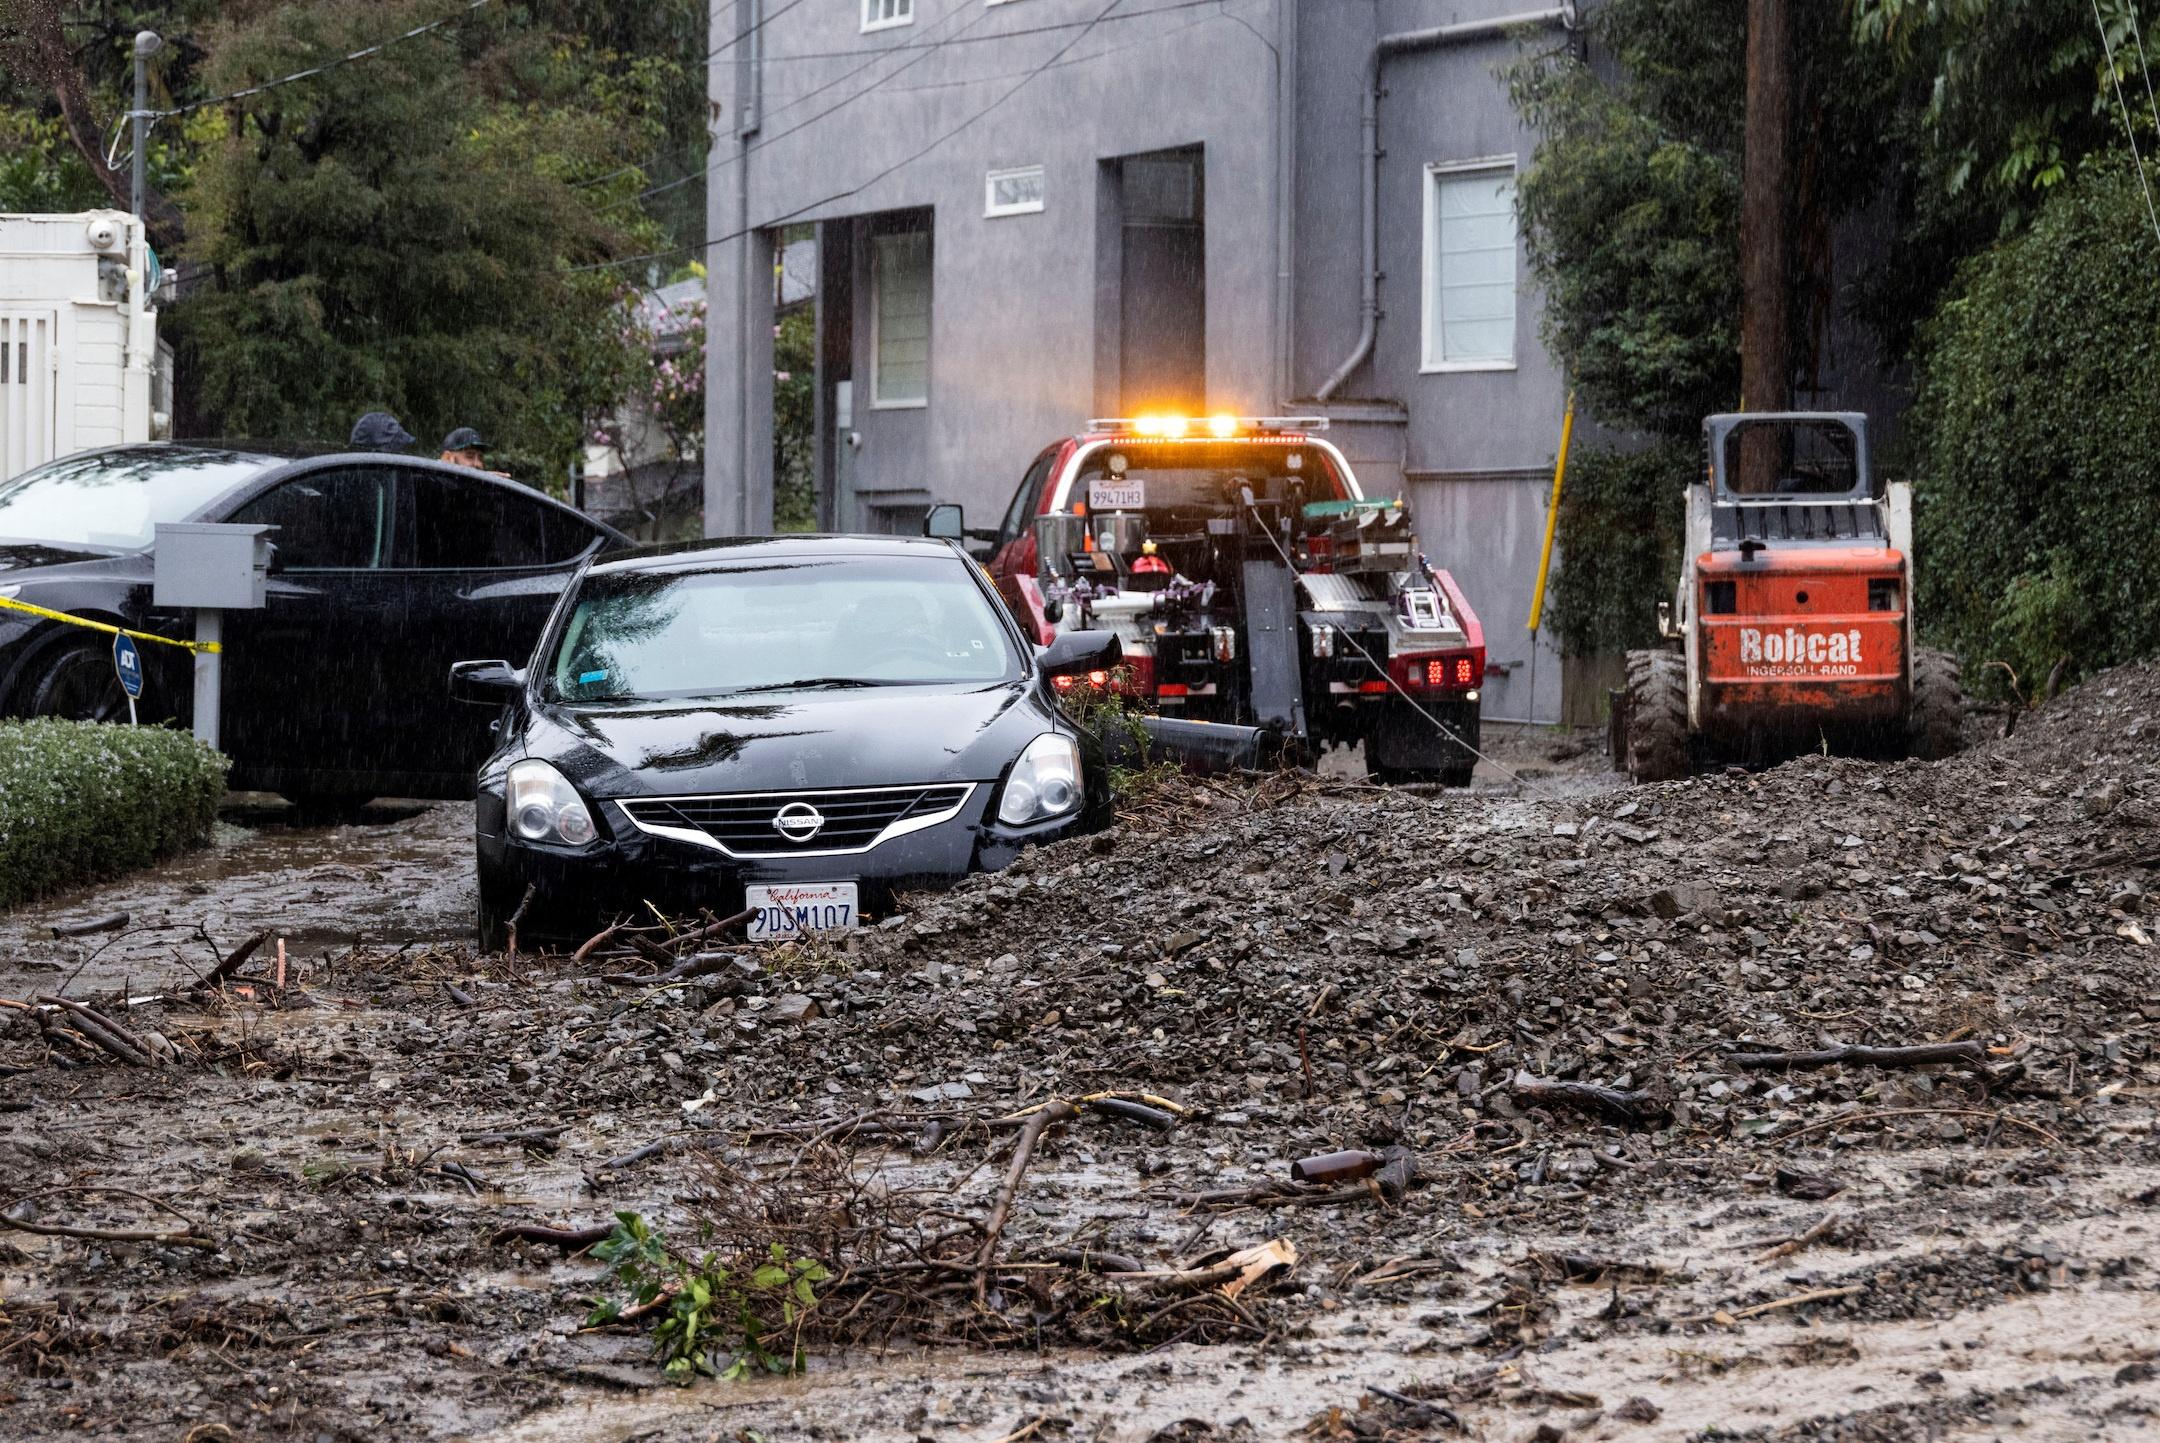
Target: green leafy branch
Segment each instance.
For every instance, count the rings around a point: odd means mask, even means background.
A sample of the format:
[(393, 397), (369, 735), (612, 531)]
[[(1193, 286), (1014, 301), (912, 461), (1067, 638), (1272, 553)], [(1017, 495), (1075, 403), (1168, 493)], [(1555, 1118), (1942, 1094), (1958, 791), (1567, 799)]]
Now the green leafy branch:
[(793, 1257), (776, 1241), (754, 1266), (708, 1253), (694, 1260), (674, 1250), (637, 1212), (617, 1212), (617, 1228), (593, 1250), (626, 1292), (626, 1300), (595, 1298), (585, 1326), (596, 1327), (658, 1315), (653, 1337), (654, 1355), (670, 1382), (687, 1383), (698, 1375), (737, 1380), (758, 1371), (788, 1375), (803, 1368), (802, 1329), (820, 1301), (817, 1288), (831, 1279), (831, 1271), (812, 1257)]

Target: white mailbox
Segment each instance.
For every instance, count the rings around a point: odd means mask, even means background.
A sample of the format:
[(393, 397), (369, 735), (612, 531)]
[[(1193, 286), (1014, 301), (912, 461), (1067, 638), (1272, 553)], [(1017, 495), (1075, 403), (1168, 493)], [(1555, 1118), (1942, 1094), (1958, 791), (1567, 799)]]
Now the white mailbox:
[(272, 550), (270, 534), (274, 527), (254, 524), (160, 523), (155, 526), (153, 605), (162, 607), (227, 610), (259, 609), (265, 605), (266, 581)]

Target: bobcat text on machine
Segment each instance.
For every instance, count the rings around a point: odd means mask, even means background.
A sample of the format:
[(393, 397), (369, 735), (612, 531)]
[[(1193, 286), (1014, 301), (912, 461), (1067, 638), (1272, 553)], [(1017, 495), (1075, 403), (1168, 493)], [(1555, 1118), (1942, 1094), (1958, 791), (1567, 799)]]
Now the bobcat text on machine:
[[(1104, 682), (1167, 718), (1270, 729), (1295, 753), (1362, 744), (1368, 769), (1386, 779), (1467, 784), (1476, 759), (1485, 652), (1479, 621), (1451, 577), (1423, 556), (1399, 500), (1367, 500), (1341, 451), (1319, 437), (1324, 418), (1240, 417), (1101, 419), (1040, 453), (1012, 500), (988, 565), (1000, 591), (1041, 643), (1063, 630), (1108, 629), (1120, 636), (1126, 665)], [(950, 534), (962, 529), (957, 507), (933, 511), (932, 526)]]
[(1912, 605), (1912, 508), (1909, 484), (1878, 485), (1870, 469), (1863, 414), (1794, 412), (1714, 415), (1705, 421), (1708, 474), (1688, 488), (1684, 562), (1674, 603), (1659, 602), (1660, 631), (1680, 646), (1629, 653), (1626, 689), (1613, 695), (1613, 761), (1642, 781), (1686, 776), (1698, 754), (1714, 753), (1754, 761), (1817, 746), (1868, 753), (1940, 758), (1959, 746), (1964, 706), (1956, 663), (1946, 654), (1917, 646)]

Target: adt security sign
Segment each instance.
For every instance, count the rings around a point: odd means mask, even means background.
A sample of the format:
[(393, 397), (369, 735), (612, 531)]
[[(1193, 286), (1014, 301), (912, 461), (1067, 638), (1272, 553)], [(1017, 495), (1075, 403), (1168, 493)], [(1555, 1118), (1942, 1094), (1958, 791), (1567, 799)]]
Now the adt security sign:
[(139, 651), (134, 641), (128, 635), (115, 633), (113, 647), (113, 657), (116, 674), (128, 698), (131, 724), (136, 720), (136, 702), (143, 692), (144, 680)]

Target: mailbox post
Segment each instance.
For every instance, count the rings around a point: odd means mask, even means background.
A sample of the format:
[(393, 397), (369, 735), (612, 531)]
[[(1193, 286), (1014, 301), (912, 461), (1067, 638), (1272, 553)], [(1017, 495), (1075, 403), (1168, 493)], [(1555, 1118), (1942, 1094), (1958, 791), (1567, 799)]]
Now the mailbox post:
[[(265, 603), (267, 575), (273, 548), (268, 533), (277, 528), (257, 524), (158, 523), (155, 529), (153, 605), (194, 609), (198, 643), (221, 644), (223, 611), (261, 609)], [(221, 676), (221, 652), (205, 648), (195, 652), (193, 734), (208, 746), (218, 747)]]

